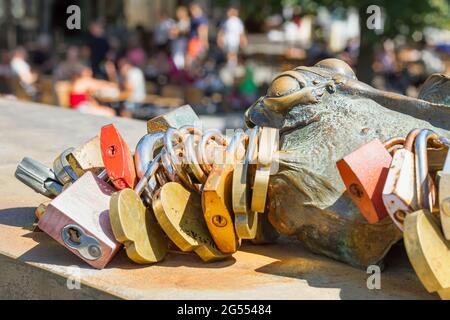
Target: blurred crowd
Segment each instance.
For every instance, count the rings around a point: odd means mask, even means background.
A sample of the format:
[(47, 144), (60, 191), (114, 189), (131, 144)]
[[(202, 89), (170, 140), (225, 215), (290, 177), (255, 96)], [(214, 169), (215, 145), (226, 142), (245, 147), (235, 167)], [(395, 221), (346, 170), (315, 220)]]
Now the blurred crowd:
[[(102, 23), (94, 22), (90, 25), (88, 34), (76, 46), (63, 43), (54, 44), (50, 36), (42, 35), (34, 42), (10, 51), (0, 50), (0, 95), (59, 105), (85, 113), (109, 116), (118, 115), (125, 117), (146, 118), (157, 115), (166, 109), (188, 103), (200, 112), (211, 113), (237, 111), (242, 112), (263, 93), (274, 74), (301, 64), (312, 64), (324, 58), (337, 57), (356, 67), (359, 51), (359, 40), (355, 37), (350, 38), (339, 52), (334, 52), (322, 38), (316, 37), (307, 48), (303, 41), (296, 42), (295, 35), (301, 35), (312, 28), (301, 15), (293, 15), (268, 31), (266, 41), (282, 32), (288, 45), (280, 60), (262, 59), (260, 54), (244, 51), (250, 43), (238, 7), (229, 7), (215, 28), (214, 37), (210, 31), (212, 23), (199, 4), (194, 2), (187, 6), (177, 7), (174, 18), (162, 12), (155, 30), (151, 34), (140, 28), (127, 32), (126, 41), (113, 34), (109, 34)], [(449, 71), (449, 49), (431, 46), (425, 41), (417, 41), (415, 46), (399, 44), (389, 39), (378, 48), (373, 69), (376, 75), (374, 85), (379, 88), (415, 96), (418, 87), (430, 73)]]

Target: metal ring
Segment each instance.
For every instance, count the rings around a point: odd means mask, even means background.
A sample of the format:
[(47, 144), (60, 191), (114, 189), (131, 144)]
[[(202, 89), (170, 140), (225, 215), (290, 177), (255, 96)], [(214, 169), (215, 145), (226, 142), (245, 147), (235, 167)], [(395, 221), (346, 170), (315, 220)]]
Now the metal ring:
[(148, 134), (141, 138), (137, 145), (135, 150), (134, 159), (136, 170), (137, 177), (140, 179), (144, 176), (149, 164), (154, 158), (156, 154), (164, 145), (164, 132), (157, 132)]
[(207, 175), (212, 169), (212, 164), (206, 156), (206, 146), (211, 140), (220, 145), (227, 146), (228, 142), (222, 134), (220, 130), (216, 129), (211, 129), (206, 131), (202, 137), (200, 142), (197, 147), (197, 158), (200, 162), (200, 165), (204, 171)]
[[(238, 160), (242, 159), (238, 159), (238, 155), (239, 147), (241, 143), (248, 139), (248, 137), (242, 129), (238, 129), (235, 134), (232, 138), (228, 146), (227, 145), (226, 156), (226, 161), (225, 159), (226, 164), (230, 164), (234, 163)], [(231, 154), (232, 158), (230, 160), (229, 156)]]
[(187, 164), (191, 170), (193, 174), (198, 181), (203, 184), (207, 181), (207, 176), (200, 165), (196, 155), (194, 144), (195, 144), (195, 135), (190, 135), (186, 138), (185, 145), (185, 150), (186, 154), (185, 155)]
[(260, 127), (256, 126), (251, 130), (251, 132), (249, 136), (247, 152), (244, 162), (247, 165), (251, 164), (252, 162), (256, 157), (255, 158), (255, 153), (257, 153), (258, 143), (258, 138), (259, 128)]
[(150, 192), (153, 193), (154, 191), (154, 187), (150, 186), (149, 182), (151, 178), (155, 175), (159, 167), (161, 158), (161, 153), (155, 157), (149, 165), (144, 175), (141, 179), (136, 186), (134, 190), (138, 195), (141, 195), (145, 188), (148, 187)]

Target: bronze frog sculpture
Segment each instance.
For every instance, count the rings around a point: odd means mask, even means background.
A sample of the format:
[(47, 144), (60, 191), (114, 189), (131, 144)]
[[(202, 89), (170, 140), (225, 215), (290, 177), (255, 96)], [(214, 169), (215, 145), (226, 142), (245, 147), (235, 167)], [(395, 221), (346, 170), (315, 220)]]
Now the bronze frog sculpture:
[(336, 161), (375, 138), (385, 141), (392, 137), (405, 136), (412, 128), (429, 128), (450, 138), (449, 77), (442, 75), (434, 75), (424, 85), (420, 95), (424, 99), (417, 99), (378, 90), (357, 80), (351, 68), (345, 62), (335, 59), (326, 59), (311, 67), (299, 67), (281, 74), (274, 79), (266, 95), (249, 108), (246, 113), (247, 126), (267, 126), (279, 128), (281, 135), (281, 149), (278, 172), (270, 180), (268, 212), (270, 221), (277, 231), (288, 236), (295, 236), (311, 250), (360, 268), (375, 264), (383, 265), (383, 259), (393, 244), (401, 239), (401, 234), (388, 217), (374, 226), (367, 223), (345, 192), (345, 187), (336, 169)]

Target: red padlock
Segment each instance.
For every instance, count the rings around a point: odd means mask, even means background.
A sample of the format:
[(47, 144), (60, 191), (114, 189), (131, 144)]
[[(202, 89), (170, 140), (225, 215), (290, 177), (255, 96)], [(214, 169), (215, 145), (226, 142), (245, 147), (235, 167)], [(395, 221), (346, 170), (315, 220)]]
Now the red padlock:
[(133, 157), (126, 143), (114, 125), (110, 124), (102, 127), (100, 135), (100, 143), (103, 162), (108, 175), (114, 185), (118, 190), (122, 190), (126, 188), (134, 188), (136, 181), (136, 174)]
[(371, 225), (377, 223), (389, 215), (383, 202), (382, 195), (383, 190), (392, 160), (392, 157), (387, 148), (391, 147), (383, 144), (380, 140), (375, 139), (361, 147), (337, 162), (337, 167), (348, 193), (355, 205), (359, 208), (361, 213)]

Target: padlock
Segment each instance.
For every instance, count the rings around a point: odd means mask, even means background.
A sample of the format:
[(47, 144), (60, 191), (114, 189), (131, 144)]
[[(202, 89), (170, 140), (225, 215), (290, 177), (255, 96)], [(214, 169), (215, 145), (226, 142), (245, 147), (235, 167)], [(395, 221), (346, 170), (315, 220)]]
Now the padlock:
[(64, 150), (61, 154), (56, 157), (53, 163), (53, 170), (58, 180), (64, 185), (71, 183), (77, 180), (79, 176), (75, 172), (67, 160), (67, 156), (75, 150), (74, 148), (69, 148)]
[(406, 216), (404, 224), (404, 241), (406, 250), (410, 261), (418, 277), (428, 292), (437, 292), (445, 296), (445, 294), (450, 288), (450, 243), (445, 239), (441, 230), (434, 216), (427, 209), (422, 209)]
[(219, 250), (225, 253), (235, 253), (240, 245), (240, 241), (236, 233), (234, 225), (234, 217), (232, 207), (232, 184), (233, 172), (237, 159), (235, 158), (240, 144), (242, 143), (246, 136), (242, 131), (238, 131), (233, 137), (227, 149), (227, 156), (224, 164), (218, 164), (214, 165), (203, 188), (202, 195), (202, 206), (205, 220), (208, 228)]
[(53, 170), (33, 159), (25, 157), (19, 164), (15, 172), (15, 177), (23, 183), (38, 193), (50, 198), (53, 198), (57, 196), (62, 192), (63, 186), (59, 181), (56, 176)]
[(82, 176), (85, 172), (90, 171), (95, 175), (98, 175), (104, 168), (103, 162), (101, 154), (100, 143), (100, 138), (96, 136), (80, 146), (76, 148), (66, 156), (67, 161), (72, 169), (78, 177)]
[(255, 126), (251, 131), (249, 135), (247, 152), (244, 160), (236, 163), (233, 173), (232, 188), (232, 205), (235, 216), (235, 227), (238, 237), (242, 239), (254, 239), (256, 236), (258, 228), (258, 213), (251, 210), (252, 188), (252, 182), (250, 179), (250, 169), (249, 167), (255, 163), (258, 153), (258, 139), (259, 127)]
[(374, 224), (385, 218), (388, 214), (382, 198), (383, 190), (392, 160), (392, 157), (388, 151), (386, 146), (378, 139), (374, 139), (351, 153), (340, 160), (336, 164), (341, 177), (346, 187), (348, 194), (353, 202), (359, 209), (361, 213), (370, 224)]
[(439, 194), (440, 212), (440, 216), (442, 228), (444, 235), (447, 240), (450, 240), (450, 152), (448, 152), (446, 160), (443, 168), (440, 174), (439, 185)]
[(402, 149), (396, 151), (393, 157), (382, 194), (383, 202), (389, 215), (398, 228), (403, 231), (403, 224), (406, 214), (412, 213), (418, 209), (417, 204), (417, 197), (415, 185), (415, 160), (413, 150), (415, 140), (421, 129), (413, 129), (408, 135)]
[(204, 136), (202, 136), (197, 149), (197, 158), (199, 161), (201, 167), (206, 174), (209, 174), (211, 171), (214, 163), (223, 164), (225, 163), (226, 153), (226, 149), (228, 142), (226, 139), (218, 129), (212, 129), (205, 131)]
[(163, 186), (154, 194), (153, 209), (156, 217), (161, 227), (174, 244), (181, 250), (185, 252), (189, 252), (194, 251), (204, 262), (209, 262), (225, 259), (228, 255), (219, 251), (209, 232), (202, 215), (201, 200), (199, 196), (196, 192), (190, 191), (180, 184), (175, 182), (169, 182)]
[(136, 175), (133, 157), (126, 143), (114, 125), (111, 124), (106, 126), (102, 127), (100, 137), (101, 152), (104, 165), (108, 175), (115, 187), (119, 190), (127, 188), (134, 188), (136, 181)]
[(262, 213), (265, 211), (268, 188), (272, 167), (274, 163), (274, 157), (279, 148), (279, 129), (265, 127), (260, 130), (258, 153), (257, 160), (257, 166), (254, 179), (251, 206), (251, 210), (257, 212)]
[(124, 245), (128, 256), (132, 261), (142, 264), (154, 263), (162, 260), (166, 255), (168, 248), (168, 241), (157, 222), (152, 211), (144, 206), (140, 196), (151, 177), (153, 177), (158, 169), (161, 155), (159, 153), (151, 162), (144, 175), (136, 186), (135, 190), (127, 188), (113, 194), (110, 201), (110, 212), (109, 212), (112, 229), (116, 240)]
[(427, 147), (429, 142), (435, 141), (435, 142), (439, 141), (439, 136), (434, 132), (430, 130), (424, 129), (418, 135), (415, 142), (415, 158), (416, 180), (416, 189), (418, 201), (418, 208), (428, 209), (431, 213), (433, 211), (436, 199), (436, 192), (433, 180), (429, 174), (428, 165), (428, 158)]
[(184, 126), (188, 125), (192, 126), (202, 123), (197, 115), (189, 105), (185, 105), (174, 110), (166, 114), (150, 119), (147, 123), (148, 133), (163, 132), (167, 131), (168, 128), (173, 128), (178, 129)]
[(44, 214), (39, 221), (38, 225), (41, 230), (45, 232), (73, 253), (92, 266), (96, 268), (101, 269), (105, 267), (119, 250), (121, 246), (115, 239), (111, 227), (109, 216), (109, 207), (111, 194), (115, 191), (111, 186), (100, 178), (95, 176), (91, 172), (87, 172), (50, 203)]

